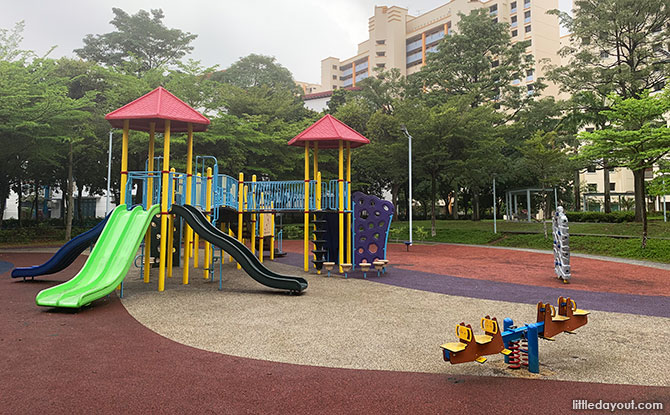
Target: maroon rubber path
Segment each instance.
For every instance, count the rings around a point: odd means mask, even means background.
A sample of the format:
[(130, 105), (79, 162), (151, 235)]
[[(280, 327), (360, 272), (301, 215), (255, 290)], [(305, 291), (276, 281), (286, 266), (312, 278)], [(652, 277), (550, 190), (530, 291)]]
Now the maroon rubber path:
[[(408, 252), (403, 244), (389, 244), (388, 258), (395, 268), (483, 280), (551, 287), (564, 286), (554, 276), (552, 254), (457, 245), (440, 244), (436, 245), (414, 245)], [(578, 257), (572, 256), (571, 261), (572, 279), (567, 288), (578, 290), (660, 296), (670, 296), (670, 271), (636, 265)], [(283, 241), (283, 249), (288, 252), (302, 253), (302, 241)]]
[[(178, 344), (147, 329), (129, 315), (115, 296), (97, 301), (90, 307), (77, 312), (56, 311), (35, 306), (34, 297), (39, 290), (72, 277), (84, 262), (81, 257), (72, 267), (45, 280), (26, 283), (10, 279), (8, 271), (0, 276), (0, 352), (3, 360), (0, 366), (0, 413), (14, 414), (77, 413), (277, 413), (300, 414), (331, 413), (392, 413), (415, 414), (423, 413), (490, 414), (531, 413), (570, 414), (573, 399), (624, 401), (660, 401), (670, 405), (670, 388), (614, 385), (491, 377), (449, 376), (447, 363), (444, 375), (325, 368), (284, 364), (228, 356), (200, 350)], [(23, 266), (44, 262), (49, 254), (0, 254), (0, 260)]]

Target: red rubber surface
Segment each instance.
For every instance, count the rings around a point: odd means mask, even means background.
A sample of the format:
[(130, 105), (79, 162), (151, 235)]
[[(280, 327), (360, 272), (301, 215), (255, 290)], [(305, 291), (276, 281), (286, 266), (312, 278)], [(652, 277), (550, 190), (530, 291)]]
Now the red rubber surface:
[[(392, 267), (467, 278), (550, 287), (565, 287), (578, 290), (660, 296), (670, 296), (670, 271), (629, 264), (576, 257), (571, 257), (571, 268), (573, 277), (569, 285), (565, 286), (554, 277), (552, 254), (456, 245), (414, 245), (408, 253), (405, 246), (400, 244), (389, 244), (388, 258)], [(283, 250), (290, 252), (302, 253), (302, 241), (284, 241)]]
[[(72, 268), (50, 277), (50, 282), (23, 282), (10, 279), (8, 272), (0, 275), (0, 349), (1, 356), (0, 377), (1, 414), (50, 413), (279, 413), (302, 414), (327, 413), (452, 413), (456, 414), (571, 413), (572, 399), (624, 401), (661, 401), (669, 404), (670, 388), (595, 384), (491, 377), (449, 376), (446, 362), (444, 375), (337, 369), (282, 364), (221, 355), (181, 345), (160, 336), (141, 325), (128, 314), (115, 296), (95, 302), (93, 306), (77, 313), (48, 310), (34, 306), (34, 296), (40, 289), (72, 277), (83, 263), (81, 257)], [(48, 254), (0, 254), (0, 259), (22, 267), (48, 259)]]

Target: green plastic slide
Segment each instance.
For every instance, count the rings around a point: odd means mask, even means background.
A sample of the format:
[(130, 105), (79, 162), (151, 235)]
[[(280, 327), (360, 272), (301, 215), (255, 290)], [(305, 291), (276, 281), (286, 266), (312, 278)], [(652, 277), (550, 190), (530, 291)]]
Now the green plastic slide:
[(72, 279), (64, 283), (41, 291), (36, 297), (36, 304), (40, 306), (79, 308), (112, 292), (126, 276), (152, 218), (159, 212), (160, 205), (155, 205), (145, 211), (140, 205), (129, 211), (125, 205), (120, 205), (114, 210), (87, 261), (79, 273)]

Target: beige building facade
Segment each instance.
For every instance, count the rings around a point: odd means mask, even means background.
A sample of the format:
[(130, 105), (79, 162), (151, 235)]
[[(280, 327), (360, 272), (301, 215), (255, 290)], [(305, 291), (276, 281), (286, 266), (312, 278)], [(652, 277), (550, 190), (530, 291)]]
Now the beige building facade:
[[(355, 87), (358, 82), (374, 74), (376, 68), (384, 69), (397, 68), (404, 75), (409, 75), (419, 71), (425, 64), (428, 55), (436, 50), (441, 39), (457, 30), (459, 14), (469, 14), (473, 9), (487, 8), (492, 19), (509, 24), (513, 42), (530, 40), (531, 44), (527, 51), (535, 57), (536, 68), (517, 81), (520, 85), (525, 86), (532, 92), (534, 80), (543, 76), (543, 67), (544, 63), (560, 64), (560, 59), (557, 53), (560, 47), (560, 31), (558, 19), (555, 15), (548, 15), (546, 11), (558, 8), (558, 0), (490, 0), (485, 2), (477, 0), (451, 0), (451, 1), (421, 15), (412, 17), (405, 8), (396, 6), (377, 6), (368, 22), (369, 38), (358, 45), (358, 53), (354, 56), (344, 59), (329, 57), (321, 61), (321, 91), (350, 87)], [(544, 94), (554, 96), (558, 94), (558, 88), (550, 83)]]

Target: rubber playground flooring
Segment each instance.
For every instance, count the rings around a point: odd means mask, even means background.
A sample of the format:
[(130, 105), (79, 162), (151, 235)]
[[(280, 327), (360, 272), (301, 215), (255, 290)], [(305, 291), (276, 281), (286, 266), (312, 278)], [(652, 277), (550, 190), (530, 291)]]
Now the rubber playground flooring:
[[(402, 246), (391, 246), (389, 255), (392, 265), (386, 275), (352, 273), (349, 279), (309, 274), (310, 288), (300, 297), (269, 291), (226, 262), (221, 292), (217, 282), (204, 282), (198, 269), (187, 287), (181, 285), (181, 270), (176, 269), (163, 294), (155, 291), (155, 273), (150, 284), (141, 283), (138, 270), (130, 268), (123, 301), (113, 295), (77, 312), (42, 309), (33, 304), (37, 291), (72, 277), (83, 264), (83, 257), (66, 271), (31, 282), (11, 281), (8, 272), (1, 274), (0, 348), (3, 358), (0, 376), (11, 381), (0, 383), (1, 413), (120, 412), (311, 413), (509, 413), (513, 411), (559, 413), (572, 413), (572, 399), (658, 401), (670, 404), (667, 345), (670, 340), (667, 270), (573, 257), (574, 284), (563, 285), (552, 279), (551, 255), (460, 246), (415, 246), (408, 254)], [(580, 308), (590, 310), (589, 323), (573, 335), (559, 334), (554, 342), (540, 341), (540, 375), (506, 369), (501, 356), (490, 356), (489, 363), (452, 365), (442, 360), (439, 344), (455, 339), (454, 328), (461, 320), (476, 326), (485, 314), (523, 324), (535, 321), (535, 303), (541, 300), (555, 302), (559, 294), (573, 297)], [(288, 256), (268, 265), (277, 271), (301, 275), (300, 242), (284, 242)], [(48, 253), (0, 252), (0, 264), (31, 265), (49, 258)]]

